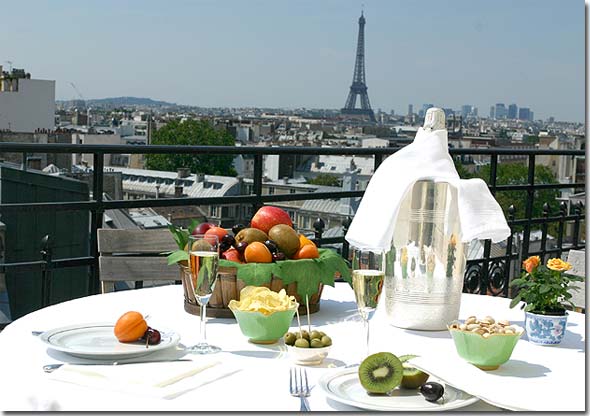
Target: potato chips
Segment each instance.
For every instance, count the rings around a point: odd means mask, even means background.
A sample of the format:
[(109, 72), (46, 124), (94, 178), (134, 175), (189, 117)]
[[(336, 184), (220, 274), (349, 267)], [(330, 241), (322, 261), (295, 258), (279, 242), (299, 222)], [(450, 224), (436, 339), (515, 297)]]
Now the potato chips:
[(275, 312), (289, 310), (297, 308), (298, 304), (295, 300), (294, 296), (288, 296), (285, 290), (281, 289), (278, 293), (273, 291), (266, 287), (250, 286), (245, 286), (240, 292), (240, 301), (231, 300), (228, 305), (231, 310), (236, 309), (242, 311), (259, 312), (265, 315), (269, 315)]

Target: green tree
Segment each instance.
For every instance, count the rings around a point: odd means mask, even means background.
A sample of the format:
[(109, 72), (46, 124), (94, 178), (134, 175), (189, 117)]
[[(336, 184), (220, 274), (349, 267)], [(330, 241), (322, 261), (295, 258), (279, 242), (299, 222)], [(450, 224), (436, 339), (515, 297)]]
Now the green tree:
[(320, 174), (314, 178), (310, 179), (307, 180), (307, 183), (312, 184), (318, 185), (329, 186), (339, 187), (341, 186), (340, 181), (337, 177), (327, 174)]
[[(186, 120), (181, 122), (174, 120), (155, 131), (152, 137), (152, 145), (182, 145), (235, 146), (235, 140), (230, 133), (225, 130), (215, 130), (207, 120)], [(146, 167), (149, 169), (169, 171), (175, 171), (179, 168), (184, 167), (188, 168), (194, 173), (201, 173), (213, 175), (233, 176), (237, 174), (232, 165), (234, 156), (230, 155), (200, 154), (180, 153), (171, 154), (152, 154), (146, 155)]]
[[(528, 165), (516, 163), (498, 163), (496, 185), (508, 185), (527, 184), (528, 176)], [(507, 216), (510, 205), (514, 205), (516, 217), (518, 219), (526, 218), (525, 211), (528, 192), (520, 190), (516, 191), (505, 191), (497, 192), (495, 197)], [(533, 207), (532, 218), (541, 217), (543, 212), (543, 204), (548, 203), (553, 213), (557, 213), (558, 205), (556, 199), (559, 191), (552, 189), (535, 190), (533, 197)], [(550, 168), (542, 165), (535, 165), (535, 184), (553, 184), (557, 182)], [(490, 166), (486, 165), (475, 175), (489, 183), (490, 173)], [(549, 230), (555, 232), (556, 224), (549, 224)]]

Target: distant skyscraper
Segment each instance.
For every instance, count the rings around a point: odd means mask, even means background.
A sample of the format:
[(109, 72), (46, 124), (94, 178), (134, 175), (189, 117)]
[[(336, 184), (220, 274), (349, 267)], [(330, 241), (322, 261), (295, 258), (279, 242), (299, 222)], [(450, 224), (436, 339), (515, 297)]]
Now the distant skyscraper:
[[(373, 110), (371, 108), (367, 91), (365, 76), (364, 41), (364, 29), (366, 20), (362, 12), (358, 22), (359, 26), (355, 64), (352, 84), (344, 107), (341, 111), (342, 114), (356, 116), (367, 116), (372, 121), (376, 121)], [(360, 97), (360, 102), (361, 108), (356, 108), (356, 104), (357, 96)]]
[(530, 111), (529, 116), (529, 121), (534, 121), (534, 112), (532, 111)]
[(525, 107), (521, 107), (519, 110), (518, 114), (518, 118), (521, 120), (530, 120), (531, 118), (531, 113), (530, 109)]
[(411, 116), (413, 113), (413, 106), (414, 105), (410, 104), (408, 106), (408, 116)]
[(462, 105), (461, 110), (461, 114), (463, 118), (466, 118), (471, 114), (472, 110), (472, 106), (470, 105)]
[(510, 104), (508, 108), (508, 118), (511, 119), (516, 119), (517, 117), (517, 110), (518, 108), (516, 104)]
[(507, 112), (507, 110), (504, 104), (502, 103), (497, 103), (495, 106), (495, 115), (496, 119), (502, 119), (506, 118)]
[(475, 117), (479, 116), (478, 115), (478, 108), (474, 106), (473, 105), (472, 111), (472, 115)]
[(495, 117), (495, 108), (496, 107), (492, 106), (490, 108), (490, 119), (494, 119)]

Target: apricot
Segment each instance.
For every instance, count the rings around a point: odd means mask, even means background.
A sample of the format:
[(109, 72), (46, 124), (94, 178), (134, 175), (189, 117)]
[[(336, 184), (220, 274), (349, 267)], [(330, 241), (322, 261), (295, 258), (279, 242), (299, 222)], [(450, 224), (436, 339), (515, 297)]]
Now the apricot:
[(299, 234), (300, 246), (301, 247), (311, 244), (315, 245), (312, 241), (302, 234)]
[(268, 263), (272, 262), (272, 254), (265, 244), (258, 242), (251, 242), (246, 248), (244, 252), (244, 257), (247, 263), (255, 262), (258, 263)]
[(319, 252), (315, 244), (311, 243), (312, 244), (307, 244), (303, 246), (297, 251), (293, 257), (293, 259), (311, 259), (318, 258), (319, 256)]
[(136, 341), (143, 336), (148, 328), (147, 323), (141, 313), (134, 311), (129, 311), (122, 315), (117, 321), (114, 328), (114, 333), (117, 339), (121, 342), (131, 342)]

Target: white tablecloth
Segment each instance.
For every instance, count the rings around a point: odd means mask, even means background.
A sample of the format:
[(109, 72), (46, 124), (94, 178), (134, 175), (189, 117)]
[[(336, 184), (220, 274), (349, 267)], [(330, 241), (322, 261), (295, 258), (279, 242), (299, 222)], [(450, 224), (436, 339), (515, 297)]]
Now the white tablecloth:
[[(265, 346), (252, 344), (243, 336), (234, 320), (209, 318), (207, 328), (209, 341), (224, 350), (216, 356), (240, 365), (242, 371), (170, 400), (166, 400), (106, 390), (98, 390), (52, 380), (42, 370), (42, 365), (55, 362), (77, 362), (84, 361), (47, 348), (31, 331), (48, 329), (86, 322), (114, 322), (124, 311), (135, 310), (149, 316), (150, 327), (168, 327), (181, 335), (181, 344), (192, 345), (198, 340), (199, 317), (184, 312), (182, 286), (166, 286), (81, 298), (39, 310), (15, 321), (0, 333), (0, 408), (5, 411), (33, 410), (118, 411), (296, 411), (300, 401), (288, 394), (288, 373), (291, 363), (282, 343)], [(533, 395), (546, 392), (554, 393), (556, 410), (565, 399), (579, 404), (579, 410), (584, 410), (584, 397), (576, 393), (585, 390), (585, 315), (571, 312), (565, 341), (559, 347), (542, 347), (529, 344), (525, 337), (517, 344), (509, 364), (529, 364), (541, 369), (536, 378), (530, 379), (532, 389), (523, 389), (522, 395)], [(312, 315), (312, 324), (330, 335), (334, 344), (329, 356), (320, 367), (308, 367), (310, 382), (315, 385), (317, 379), (331, 369), (360, 361), (365, 350), (362, 325), (357, 314), (352, 290), (346, 283), (337, 283), (336, 288), (324, 287), (320, 311)], [(432, 352), (457, 355), (448, 331), (432, 332), (402, 330), (388, 324), (384, 310), (380, 308), (371, 322), (371, 352), (389, 351), (398, 355), (409, 354), (426, 355)], [(482, 316), (491, 315), (499, 319), (508, 319), (523, 326), (523, 313), (518, 309), (508, 309), (509, 299), (463, 294), (460, 319), (471, 315)], [(359, 410), (327, 398), (317, 384), (309, 400), (312, 411)], [(480, 401), (462, 409), (469, 411), (498, 410), (498, 408)]]

